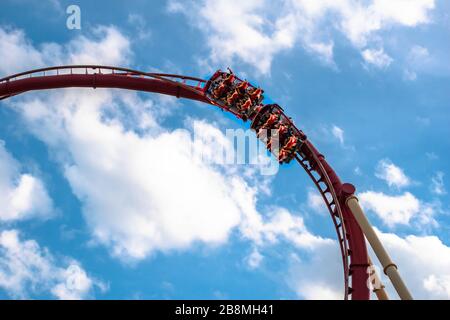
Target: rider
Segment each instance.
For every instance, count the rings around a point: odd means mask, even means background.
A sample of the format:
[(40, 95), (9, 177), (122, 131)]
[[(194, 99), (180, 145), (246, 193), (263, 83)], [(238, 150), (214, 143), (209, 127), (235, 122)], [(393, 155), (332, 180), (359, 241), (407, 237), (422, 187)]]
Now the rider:
[(279, 110), (274, 110), (273, 113), (270, 114), (266, 121), (257, 131), (257, 136), (259, 139), (262, 135), (264, 130), (270, 129), (275, 127), (276, 123), (279, 121), (280, 117), (280, 115)]
[(238, 99), (239, 95), (240, 95), (238, 90), (236, 88), (234, 91), (229, 94), (228, 94), (227, 98), (227, 102), (230, 106), (233, 105), (234, 102)]
[(287, 125), (280, 123), (278, 126), (277, 131), (276, 133), (282, 143), (285, 140), (286, 136), (286, 134), (290, 131)]
[(276, 109), (269, 115), (269, 116), (266, 121), (262, 126), (262, 128), (271, 128), (275, 123), (279, 121), (280, 117), (280, 111)]
[(247, 114), (249, 110), (252, 105), (252, 102), (250, 98), (248, 97), (247, 99), (243, 100), (240, 101), (237, 105), (241, 112)]
[(285, 145), (284, 145), (280, 151), (279, 156), (279, 162), (283, 162), (291, 156), (292, 156), (294, 151), (298, 144), (299, 140), (299, 138), (295, 135), (293, 135), (289, 137), (289, 138)]
[(213, 90), (212, 94), (214, 98), (219, 99), (223, 97), (225, 93), (229, 90), (235, 79), (235, 77), (233, 73), (228, 74), (224, 73), (222, 76), (222, 80), (220, 81), (219, 82), (218, 86)]
[(241, 92), (245, 92), (249, 85), (249, 82), (248, 81), (244, 81), (242, 82), (238, 85), (236, 86), (236, 90), (237, 89)]
[(254, 101), (260, 101), (262, 97), (263, 90), (259, 88), (254, 88), (254, 89), (250, 91), (249, 95), (253, 102)]
[(223, 96), (228, 88), (228, 86), (223, 82), (222, 82), (213, 90), (212, 94), (214, 98), (219, 99)]
[(278, 145), (279, 145), (283, 144), (287, 137), (286, 137), (290, 130), (289, 126), (285, 124), (280, 121), (274, 127), (276, 128), (276, 132), (275, 133), (269, 140), (267, 144), (267, 149), (270, 149), (272, 145), (272, 141), (273, 141), (275, 137), (278, 141)]
[(224, 83), (229, 86), (230, 85), (232, 84), (235, 79), (235, 77), (233, 73), (229, 73), (227, 77), (226, 74), (225, 74), (223, 82)]
[(249, 118), (251, 119), (255, 119), (254, 118), (258, 112), (262, 109), (264, 105), (260, 104), (256, 106), (251, 110), (250, 110), (249, 114)]

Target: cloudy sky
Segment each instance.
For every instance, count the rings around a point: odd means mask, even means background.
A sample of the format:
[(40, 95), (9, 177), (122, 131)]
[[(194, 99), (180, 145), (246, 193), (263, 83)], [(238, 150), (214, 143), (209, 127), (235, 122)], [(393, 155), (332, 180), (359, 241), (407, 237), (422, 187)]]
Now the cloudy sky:
[[(244, 127), (239, 121), (207, 105), (157, 95), (106, 89), (68, 89), (29, 93), (0, 102), (0, 298), (93, 299), (241, 298), (290, 299), (343, 298), (342, 267), (332, 222), (306, 174), (293, 164), (283, 166), (274, 176), (262, 175), (255, 165), (228, 165), (194, 159), (189, 150), (199, 145), (212, 156), (222, 149), (234, 148), (225, 137), (225, 130)], [(443, 0), (395, 0), (179, 1), (75, 1), (81, 10), (81, 30), (68, 30), (66, 9), (73, 1), (52, 1), (3, 0), (0, 15), (0, 77), (38, 67), (71, 64), (104, 64), (208, 78), (216, 69), (230, 67), (237, 73), (263, 87), (271, 100), (278, 102), (327, 158), (344, 181), (355, 183), (361, 202), (416, 298), (450, 299), (450, 180), (450, 88), (450, 4)], [(389, 285), (390, 296), (397, 298)]]

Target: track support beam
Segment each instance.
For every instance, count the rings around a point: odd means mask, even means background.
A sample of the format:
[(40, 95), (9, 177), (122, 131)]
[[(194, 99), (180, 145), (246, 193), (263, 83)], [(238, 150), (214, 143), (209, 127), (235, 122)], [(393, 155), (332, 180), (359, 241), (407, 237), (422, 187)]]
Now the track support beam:
[(358, 199), (354, 194), (355, 187), (349, 184), (345, 184), (344, 189), (348, 195), (346, 198), (346, 204), (353, 214), (364, 234), (379, 260), (383, 268), (384, 273), (388, 276), (400, 298), (403, 300), (413, 300), (412, 296), (402, 279), (399, 273), (396, 265), (391, 259), (374, 230), (359, 203)]

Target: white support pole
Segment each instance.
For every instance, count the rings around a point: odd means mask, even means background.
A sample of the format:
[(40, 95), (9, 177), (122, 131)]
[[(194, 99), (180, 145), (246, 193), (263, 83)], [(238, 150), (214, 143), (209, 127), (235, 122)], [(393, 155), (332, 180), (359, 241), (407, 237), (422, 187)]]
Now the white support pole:
[(360, 206), (356, 196), (352, 194), (346, 200), (346, 204), (353, 214), (368, 241), (382, 265), (384, 273), (388, 276), (399, 296), (403, 300), (411, 300), (413, 299), (405, 284), (400, 276), (396, 266), (389, 256)]

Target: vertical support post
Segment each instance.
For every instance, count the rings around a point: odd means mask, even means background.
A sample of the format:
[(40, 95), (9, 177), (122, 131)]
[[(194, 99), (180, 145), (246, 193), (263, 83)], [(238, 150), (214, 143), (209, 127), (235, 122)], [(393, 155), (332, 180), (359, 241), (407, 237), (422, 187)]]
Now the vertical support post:
[(346, 194), (350, 194), (346, 198), (346, 204), (353, 214), (364, 234), (379, 260), (383, 268), (385, 274), (388, 276), (399, 296), (403, 300), (411, 300), (413, 299), (408, 289), (402, 279), (395, 264), (391, 259), (371, 225), (359, 204), (357, 197), (353, 194), (355, 190), (354, 186), (348, 184), (344, 184), (343, 189)]

